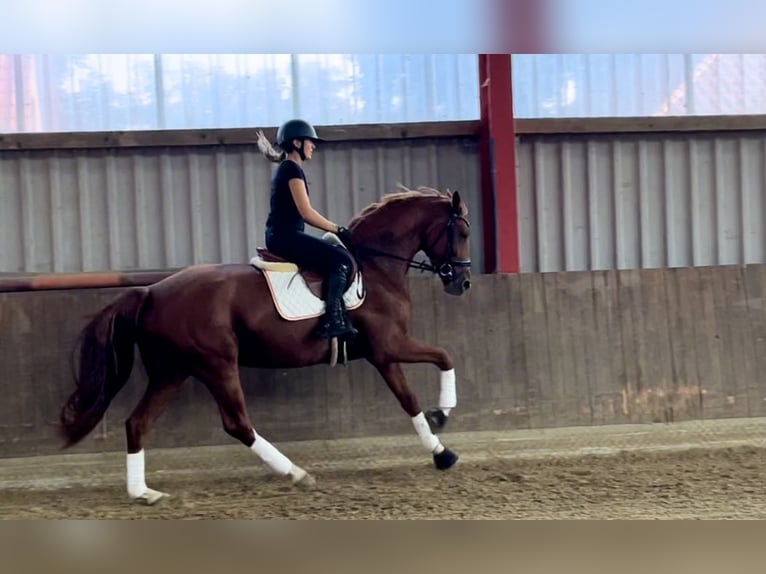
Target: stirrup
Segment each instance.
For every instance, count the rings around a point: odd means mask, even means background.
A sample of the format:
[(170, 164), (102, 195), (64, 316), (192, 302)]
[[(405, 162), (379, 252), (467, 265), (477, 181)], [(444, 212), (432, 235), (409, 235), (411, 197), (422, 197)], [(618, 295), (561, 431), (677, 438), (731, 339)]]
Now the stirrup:
[(342, 339), (346, 339), (350, 337), (354, 337), (358, 335), (358, 331), (347, 321), (338, 322), (336, 321), (328, 321), (320, 324), (314, 332), (314, 337), (330, 339), (337, 337)]
[[(347, 347), (347, 342), (344, 338), (339, 341), (338, 337), (333, 337), (330, 341), (330, 358), (329, 363), (330, 367), (335, 367), (338, 363), (338, 359), (339, 353), (341, 358), (341, 363), (344, 367), (348, 362)], [(340, 354), (339, 351), (339, 345), (340, 347)]]

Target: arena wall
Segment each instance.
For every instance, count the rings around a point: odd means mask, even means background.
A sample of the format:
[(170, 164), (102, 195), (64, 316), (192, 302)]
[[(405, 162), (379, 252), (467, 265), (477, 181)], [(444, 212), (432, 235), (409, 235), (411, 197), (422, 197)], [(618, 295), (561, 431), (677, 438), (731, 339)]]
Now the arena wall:
[[(437, 279), (415, 275), (411, 279), (414, 314), (412, 332), (417, 337), (446, 347), (456, 360), (459, 404), (446, 431), (519, 429), (758, 416), (766, 415), (766, 383), (760, 375), (766, 368), (766, 265), (620, 270), (476, 276), (471, 292), (458, 298), (444, 294)], [(4, 365), (0, 385), (0, 457), (58, 453), (57, 419), (60, 406), (73, 387), (70, 357), (78, 332), (92, 314), (112, 300), (123, 288), (83, 288), (0, 293), (0, 364)], [(290, 371), (243, 369), (243, 382), (252, 418), (259, 431), (277, 441), (401, 434), (415, 438), (410, 422), (373, 368), (363, 361), (341, 367), (320, 366)], [(201, 383), (190, 381), (150, 437), (148, 448), (227, 444), (232, 440), (223, 432), (214, 402)], [(142, 394), (145, 378), (139, 361), (127, 386), (116, 399), (103, 422), (75, 451), (90, 452), (124, 449), (123, 421)], [(425, 409), (438, 399), (438, 371), (432, 366), (417, 365), (404, 368)]]

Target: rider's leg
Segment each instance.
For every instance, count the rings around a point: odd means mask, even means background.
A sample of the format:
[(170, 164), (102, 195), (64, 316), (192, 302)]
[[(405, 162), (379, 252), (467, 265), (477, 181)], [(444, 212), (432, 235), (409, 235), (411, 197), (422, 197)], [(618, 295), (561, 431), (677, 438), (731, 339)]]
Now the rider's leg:
[(359, 333), (350, 322), (343, 303), (343, 297), (352, 267), (348, 262), (342, 262), (324, 279), (324, 297), (326, 309), (325, 313), (321, 318), (318, 326), (314, 333), (318, 337), (324, 338), (341, 337), (354, 337)]
[(295, 263), (302, 267), (319, 273), (324, 276), (323, 289), (326, 311), (320, 320), (318, 327), (315, 331), (315, 336), (328, 338), (337, 337), (352, 337), (358, 334), (349, 319), (343, 305), (343, 295), (350, 279), (349, 275), (353, 267), (353, 260), (346, 249), (328, 243), (316, 237), (296, 231), (267, 235), (267, 248), (277, 255)]

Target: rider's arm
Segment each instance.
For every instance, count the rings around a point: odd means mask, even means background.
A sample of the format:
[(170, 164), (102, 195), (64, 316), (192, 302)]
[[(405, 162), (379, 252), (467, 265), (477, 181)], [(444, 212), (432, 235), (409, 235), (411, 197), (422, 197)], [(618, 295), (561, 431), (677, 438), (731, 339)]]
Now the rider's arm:
[(293, 199), (300, 214), (306, 223), (316, 228), (334, 233), (338, 231), (339, 226), (324, 217), (312, 207), (309, 198), (304, 181), (298, 178), (289, 179), (289, 186)]

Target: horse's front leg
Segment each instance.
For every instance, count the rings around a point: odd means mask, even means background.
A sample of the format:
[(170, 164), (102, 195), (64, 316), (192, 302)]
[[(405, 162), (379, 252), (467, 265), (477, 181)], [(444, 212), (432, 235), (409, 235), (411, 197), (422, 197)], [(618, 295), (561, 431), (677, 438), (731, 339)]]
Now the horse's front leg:
[(429, 409), (425, 414), (426, 418), (433, 429), (439, 430), (443, 429), (451, 410), (456, 407), (457, 402), (456, 389), (456, 380), (453, 361), (445, 349), (424, 343), (406, 336), (399, 338), (389, 351), (390, 358), (400, 363), (432, 363), (440, 369), (440, 391), (438, 408)]
[(453, 452), (442, 445), (439, 439), (432, 431), (427, 420), (418, 403), (417, 398), (407, 382), (401, 366), (396, 363), (387, 361), (374, 363), (376, 367), (403, 408), (411, 418), (414, 427), (424, 447), (433, 454), (435, 467), (440, 470), (447, 470), (457, 462), (458, 456)]

